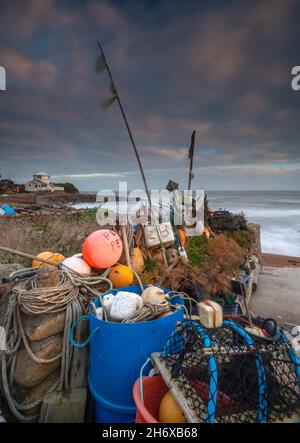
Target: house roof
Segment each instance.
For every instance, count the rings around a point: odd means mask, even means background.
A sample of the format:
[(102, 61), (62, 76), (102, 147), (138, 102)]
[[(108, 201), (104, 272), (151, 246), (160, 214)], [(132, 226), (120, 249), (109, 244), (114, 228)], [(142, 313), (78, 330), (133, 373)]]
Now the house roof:
[(32, 184), (37, 184), (45, 186), (47, 186), (47, 184), (40, 180), (32, 180), (26, 183), (27, 185), (31, 183)]
[(50, 176), (48, 173), (44, 172), (40, 172), (36, 174), (33, 175), (38, 176)]

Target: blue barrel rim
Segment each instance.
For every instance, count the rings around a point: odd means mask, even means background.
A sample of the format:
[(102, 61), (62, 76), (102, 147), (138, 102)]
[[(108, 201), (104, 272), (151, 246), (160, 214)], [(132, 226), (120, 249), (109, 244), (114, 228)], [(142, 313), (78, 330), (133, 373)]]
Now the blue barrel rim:
[[(112, 289), (102, 294), (97, 298), (93, 299), (89, 307), (89, 314), (96, 320), (103, 323), (118, 325), (117, 327), (121, 327), (125, 325), (128, 326), (135, 326), (138, 324), (144, 324), (149, 323), (149, 321), (153, 322), (157, 322), (162, 321), (164, 317), (158, 319), (154, 319), (146, 321), (141, 321), (134, 323), (126, 323), (115, 321), (102, 320), (96, 317), (92, 310), (94, 305), (99, 305), (96, 307), (101, 307), (99, 300), (106, 295), (111, 294), (115, 296), (117, 292), (121, 291), (128, 292), (134, 292), (132, 291), (128, 291), (129, 288), (133, 289), (137, 288), (138, 291), (142, 291), (141, 290), (140, 286), (130, 286), (121, 288)], [(182, 303), (175, 303), (180, 306), (180, 309), (175, 310), (168, 316), (171, 317), (175, 314), (184, 310), (184, 302), (179, 293), (177, 297)], [(159, 287), (161, 289), (167, 294), (174, 291)], [(145, 285), (144, 288), (151, 286), (152, 285)], [(142, 294), (137, 294), (140, 296)]]

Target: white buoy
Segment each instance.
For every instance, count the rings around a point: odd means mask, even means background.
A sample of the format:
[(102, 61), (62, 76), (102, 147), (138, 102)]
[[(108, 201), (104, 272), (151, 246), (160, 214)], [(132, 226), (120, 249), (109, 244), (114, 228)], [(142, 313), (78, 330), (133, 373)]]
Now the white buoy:
[(91, 268), (88, 263), (86, 263), (84, 259), (80, 258), (81, 257), (71, 256), (73, 257), (66, 258), (62, 263), (63, 266), (76, 272), (83, 275), (90, 275), (91, 273)]

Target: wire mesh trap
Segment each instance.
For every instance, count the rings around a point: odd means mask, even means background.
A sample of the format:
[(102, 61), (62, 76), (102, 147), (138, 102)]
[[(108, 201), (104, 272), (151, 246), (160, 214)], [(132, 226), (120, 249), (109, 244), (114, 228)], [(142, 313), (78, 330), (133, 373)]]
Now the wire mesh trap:
[(161, 354), (152, 354), (152, 360), (178, 401), (189, 422), (228, 423), (275, 422), (287, 420), (300, 405), (300, 368), (299, 361), (290, 343), (280, 330), (278, 341), (267, 342), (257, 339), (246, 332), (241, 325), (230, 320), (224, 320), (222, 328), (208, 329), (202, 327), (199, 323), (187, 320), (173, 332)]

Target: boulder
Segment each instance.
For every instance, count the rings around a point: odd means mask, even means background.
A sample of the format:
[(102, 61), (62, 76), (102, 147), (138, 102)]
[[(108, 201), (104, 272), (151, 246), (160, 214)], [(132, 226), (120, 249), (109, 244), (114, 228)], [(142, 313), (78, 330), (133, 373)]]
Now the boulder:
[[(14, 381), (22, 387), (34, 387), (40, 383), (49, 375), (59, 367), (61, 359), (58, 359), (51, 363), (36, 363), (30, 356), (24, 347), (17, 352), (16, 364), (15, 368)], [(61, 353), (62, 347), (62, 335), (56, 335), (40, 341), (32, 342), (30, 344), (32, 351), (38, 358), (46, 359), (50, 359)]]
[(39, 341), (51, 336), (55, 335), (61, 332), (63, 332), (65, 324), (65, 312), (59, 312), (61, 313), (47, 314), (42, 314), (37, 316), (23, 315), (23, 323), (26, 336), (28, 337), (30, 341)]

